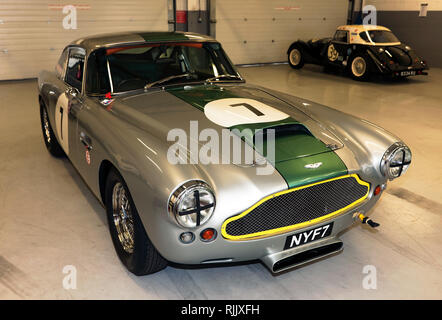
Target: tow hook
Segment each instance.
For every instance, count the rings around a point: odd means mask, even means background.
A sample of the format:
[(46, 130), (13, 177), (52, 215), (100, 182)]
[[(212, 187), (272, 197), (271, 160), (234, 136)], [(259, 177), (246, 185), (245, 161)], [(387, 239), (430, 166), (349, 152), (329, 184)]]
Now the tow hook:
[(368, 224), (370, 227), (375, 228), (379, 226), (380, 226), (380, 224), (375, 222), (368, 217), (364, 216), (361, 212), (358, 216), (359, 219), (361, 220), (362, 224)]

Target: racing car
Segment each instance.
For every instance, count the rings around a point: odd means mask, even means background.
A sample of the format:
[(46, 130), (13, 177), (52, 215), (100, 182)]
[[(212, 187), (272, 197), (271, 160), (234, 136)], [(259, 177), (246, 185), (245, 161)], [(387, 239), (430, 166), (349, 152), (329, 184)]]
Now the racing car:
[(354, 80), (367, 80), (371, 75), (376, 74), (396, 78), (427, 74), (428, 67), (426, 62), (409, 46), (404, 44), (386, 27), (373, 25), (344, 25), (337, 28), (333, 38), (312, 39), (306, 42), (299, 40), (291, 44), (287, 52), (289, 65), (295, 69), (300, 69), (307, 63), (316, 64), (343, 70), (350, 74)]
[[(247, 84), (225, 53), (220, 43), (213, 38), (192, 33), (170, 32), (126, 32), (86, 37), (74, 41), (64, 49), (54, 71), (41, 71), (38, 80), (38, 97), (43, 140), (50, 154), (69, 159), (91, 191), (106, 208), (109, 230), (117, 255), (128, 270), (137, 275), (154, 273), (166, 267), (168, 263), (207, 265), (260, 259), (272, 272), (276, 273), (342, 251), (343, 243), (337, 235), (356, 222), (375, 224), (367, 215), (387, 187), (387, 181), (403, 176), (411, 162), (411, 150), (400, 138), (366, 121), (310, 101), (266, 88)], [(237, 160), (230, 158), (238, 149), (242, 151)], [(215, 147), (222, 138), (222, 148), (218, 153)], [(243, 154), (252, 154), (250, 161), (243, 159)]]

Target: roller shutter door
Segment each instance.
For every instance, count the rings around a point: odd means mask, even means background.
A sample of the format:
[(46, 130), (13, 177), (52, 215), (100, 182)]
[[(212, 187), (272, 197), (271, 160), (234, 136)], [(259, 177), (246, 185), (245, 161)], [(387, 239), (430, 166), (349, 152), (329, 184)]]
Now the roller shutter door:
[(290, 44), (298, 39), (307, 40), (311, 38), (331, 37), (338, 25), (346, 24), (348, 5), (348, 0), (337, 0), (333, 1), (327, 0), (276, 0), (272, 1), (266, 0), (217, 0), (216, 5), (216, 38), (222, 43), (224, 48), (232, 60), (236, 64), (272, 62), (287, 61), (286, 52)]
[[(73, 40), (89, 35), (103, 33), (135, 30), (168, 31), (167, 16), (167, 1), (149, 0), (106, 0), (74, 1), (74, 2), (55, 0), (44, 1), (40, 0), (0, 0), (0, 80), (29, 78), (36, 77), (42, 69), (53, 70), (62, 49)], [(77, 29), (66, 29), (63, 25), (63, 19), (68, 27), (74, 26), (70, 18), (73, 11), (76, 11), (77, 19)], [(75, 10), (70, 10), (66, 8), (63, 14), (63, 7), (69, 4), (73, 5)]]

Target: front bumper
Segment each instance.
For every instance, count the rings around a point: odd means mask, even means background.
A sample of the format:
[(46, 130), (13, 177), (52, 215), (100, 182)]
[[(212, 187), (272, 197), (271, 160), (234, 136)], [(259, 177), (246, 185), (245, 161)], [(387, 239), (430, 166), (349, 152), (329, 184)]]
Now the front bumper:
[[(196, 238), (191, 244), (185, 244), (180, 241), (178, 233), (166, 243), (154, 243), (163, 257), (172, 262), (182, 264), (205, 264), (229, 262), (235, 262), (255, 260), (259, 259), (264, 260), (268, 257), (280, 253), (299, 253), (313, 248), (322, 246), (324, 242), (333, 242), (343, 230), (349, 228), (352, 224), (358, 220), (357, 213), (367, 213), (374, 205), (381, 195), (373, 196), (373, 188), (371, 188), (368, 198), (361, 203), (338, 216), (332, 218), (325, 221), (289, 232), (273, 236), (263, 238), (240, 241), (234, 241), (226, 239), (220, 233), (221, 225), (213, 225), (209, 222), (203, 226), (203, 229), (208, 228), (213, 228), (217, 230), (218, 234), (217, 238), (211, 242), (202, 242), (199, 238), (199, 231), (195, 231)], [(333, 228), (331, 234), (325, 238), (302, 245), (292, 249), (284, 250), (287, 237), (292, 234), (302, 232), (332, 221), (333, 221)]]
[(429, 72), (423, 71), (428, 69), (426, 69), (420, 68), (418, 69), (408, 69), (393, 71), (390, 72), (391, 77), (396, 78), (402, 78), (411, 76), (422, 75), (428, 75), (428, 73)]

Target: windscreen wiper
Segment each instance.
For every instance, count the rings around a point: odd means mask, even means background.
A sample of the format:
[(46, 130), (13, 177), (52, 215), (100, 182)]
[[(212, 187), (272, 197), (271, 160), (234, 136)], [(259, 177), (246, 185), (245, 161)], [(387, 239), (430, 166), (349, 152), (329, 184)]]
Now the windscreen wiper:
[(173, 75), (156, 81), (149, 83), (144, 86), (144, 89), (148, 89), (156, 85), (164, 83), (172, 80), (175, 79), (191, 76), (191, 74), (189, 73), (184, 73), (186, 74)]
[(236, 75), (224, 74), (222, 74), (220, 75), (205, 79), (206, 84), (207, 83), (212, 82), (215, 80), (220, 80), (222, 78), (233, 78), (239, 80), (243, 80), (242, 78)]

